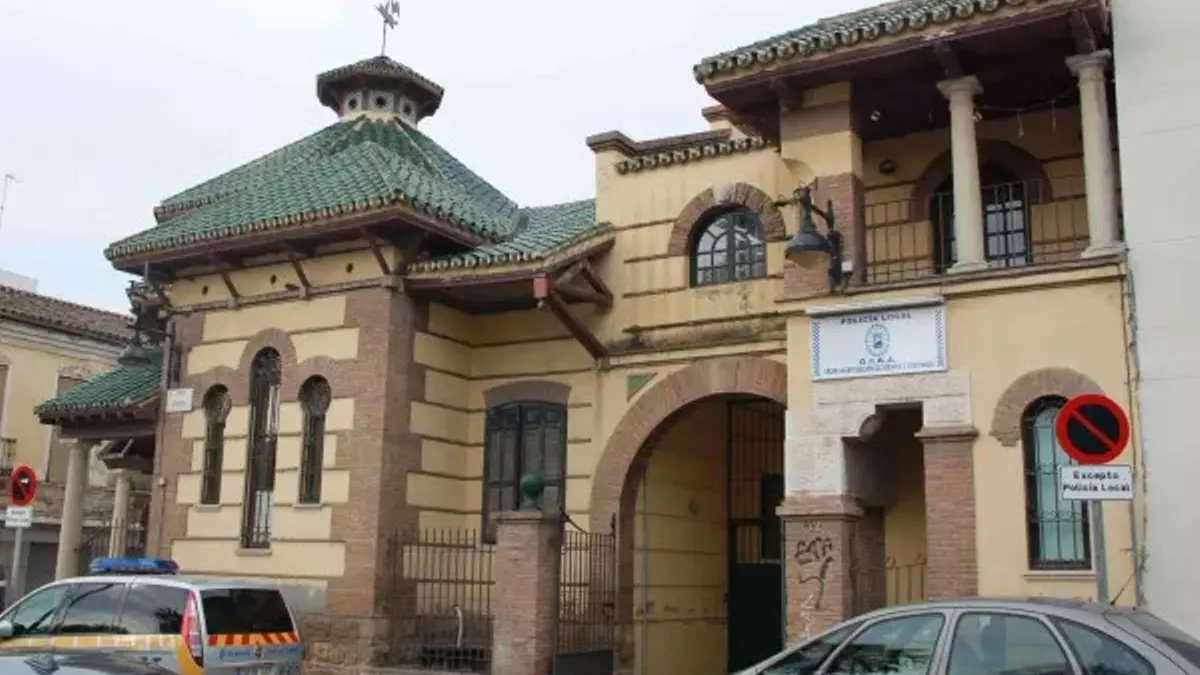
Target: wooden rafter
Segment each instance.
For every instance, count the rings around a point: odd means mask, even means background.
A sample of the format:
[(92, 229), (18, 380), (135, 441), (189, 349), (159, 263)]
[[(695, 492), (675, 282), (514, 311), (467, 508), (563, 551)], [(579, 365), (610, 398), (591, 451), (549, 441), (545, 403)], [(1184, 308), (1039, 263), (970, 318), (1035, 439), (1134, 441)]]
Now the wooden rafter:
[(933, 42), (932, 49), (946, 77), (950, 79), (956, 79), (964, 76), (965, 72), (960, 59), (954, 49), (945, 40), (938, 40)]
[(1071, 28), (1072, 35), (1078, 54), (1090, 54), (1097, 51), (1099, 43), (1096, 33), (1084, 12), (1077, 10), (1071, 12), (1068, 18)]
[(567, 329), (575, 340), (595, 359), (607, 358), (608, 351), (604, 344), (577, 318), (570, 312), (564, 299), (550, 276), (544, 273), (535, 277), (533, 281), (533, 294), (539, 305), (549, 310)]
[(582, 272), (583, 277), (596, 292), (602, 297), (602, 301), (597, 304), (607, 309), (612, 307), (614, 295), (608, 286), (591, 265), (589, 261), (584, 261)]
[(803, 107), (803, 92), (792, 87), (783, 80), (779, 78), (773, 78), (769, 84), (770, 89), (774, 92), (778, 99), (782, 111), (787, 112), (797, 110)]
[(301, 263), (301, 257), (309, 257), (309, 253), (293, 243), (289, 242), (284, 242), (284, 247), (288, 260), (292, 267), (301, 285), (299, 293), (301, 298), (307, 298), (311, 290), (311, 283)]
[(209, 259), (211, 263), (216, 269), (234, 302), (240, 300), (240, 294), (234, 284), (230, 273), (236, 267), (232, 262), (215, 254), (210, 254)]
[(378, 265), (383, 276), (391, 276), (394, 272), (391, 266), (386, 259), (379, 239), (370, 228), (365, 226), (359, 228), (362, 235), (366, 240)]

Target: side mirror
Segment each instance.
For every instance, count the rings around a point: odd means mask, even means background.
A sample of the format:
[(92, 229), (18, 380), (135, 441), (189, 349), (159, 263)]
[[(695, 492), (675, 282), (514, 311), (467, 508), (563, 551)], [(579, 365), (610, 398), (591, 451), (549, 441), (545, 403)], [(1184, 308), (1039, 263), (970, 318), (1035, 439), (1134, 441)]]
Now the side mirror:
[(11, 638), (14, 634), (14, 626), (9, 620), (0, 620), (0, 640)]

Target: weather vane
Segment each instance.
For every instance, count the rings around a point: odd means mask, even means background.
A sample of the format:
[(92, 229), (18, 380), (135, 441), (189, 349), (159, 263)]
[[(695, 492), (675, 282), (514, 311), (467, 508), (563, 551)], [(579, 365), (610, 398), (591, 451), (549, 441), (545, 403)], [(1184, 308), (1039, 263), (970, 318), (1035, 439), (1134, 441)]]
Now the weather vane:
[(391, 0), (379, 3), (375, 6), (383, 19), (381, 55), (386, 55), (386, 50), (388, 31), (396, 27), (400, 7), (398, 0)]

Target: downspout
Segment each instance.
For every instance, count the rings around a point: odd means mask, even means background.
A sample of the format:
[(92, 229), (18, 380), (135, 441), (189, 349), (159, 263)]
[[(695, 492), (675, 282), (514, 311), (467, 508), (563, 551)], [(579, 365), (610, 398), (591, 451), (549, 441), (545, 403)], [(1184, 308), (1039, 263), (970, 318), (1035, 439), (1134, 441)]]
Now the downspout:
[[(1133, 420), (1131, 424), (1137, 450), (1134, 460), (1134, 470), (1140, 484), (1143, 506), (1143, 515), (1141, 526), (1145, 527), (1145, 514), (1148, 509), (1146, 501), (1145, 459), (1146, 449), (1141, 423), (1140, 389), (1141, 377), (1136, 335), (1137, 315), (1133, 273), (1127, 257), (1125, 262), (1126, 272), (1125, 291), (1122, 295), (1122, 307), (1125, 318), (1123, 322), (1127, 348), (1127, 386)], [(1139, 544), (1136, 500), (1130, 500), (1128, 504), (1130, 528), (1130, 543), (1133, 568), (1133, 579), (1135, 602), (1139, 608), (1145, 605), (1143, 586), (1144, 556)]]
[(642, 551), (643, 582), (642, 603), (642, 628), (641, 671), (642, 675), (648, 675), (649, 650), (649, 549), (648, 490), (647, 472), (649, 461), (643, 461), (641, 478), (643, 498), (642, 503)]

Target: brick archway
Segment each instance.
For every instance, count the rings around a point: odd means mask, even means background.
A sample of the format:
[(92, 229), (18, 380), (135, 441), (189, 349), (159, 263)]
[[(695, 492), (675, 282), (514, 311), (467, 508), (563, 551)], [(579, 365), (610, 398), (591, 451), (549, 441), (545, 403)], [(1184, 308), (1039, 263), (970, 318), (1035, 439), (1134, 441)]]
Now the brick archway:
[(1098, 384), (1088, 376), (1069, 368), (1051, 367), (1026, 372), (1009, 385), (999, 399), (994, 410), (990, 434), (1007, 447), (1017, 446), (1021, 439), (1021, 418), (1026, 409), (1033, 401), (1046, 396), (1060, 396), (1068, 399), (1084, 393), (1104, 393)]
[(692, 198), (679, 214), (672, 229), (668, 244), (668, 255), (676, 256), (687, 255), (695, 227), (714, 211), (742, 206), (759, 214), (764, 238), (768, 241), (786, 240), (787, 234), (783, 216), (774, 199), (760, 189), (752, 185), (740, 182), (717, 185), (703, 191)]

